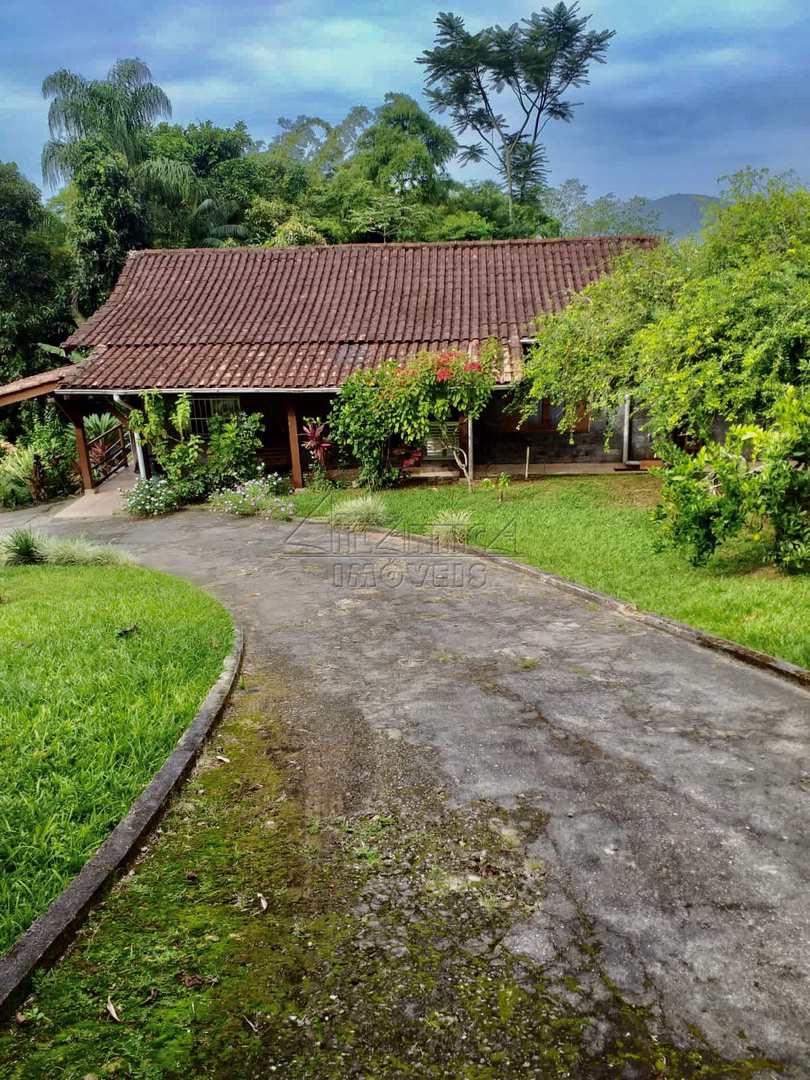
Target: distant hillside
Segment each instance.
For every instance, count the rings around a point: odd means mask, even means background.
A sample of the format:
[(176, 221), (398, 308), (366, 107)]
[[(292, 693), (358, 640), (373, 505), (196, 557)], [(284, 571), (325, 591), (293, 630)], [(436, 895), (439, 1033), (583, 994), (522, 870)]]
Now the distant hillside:
[(675, 194), (645, 201), (645, 208), (657, 214), (660, 232), (669, 233), (676, 239), (699, 232), (702, 221), (702, 211), (707, 204), (719, 202), (717, 197), (694, 194)]

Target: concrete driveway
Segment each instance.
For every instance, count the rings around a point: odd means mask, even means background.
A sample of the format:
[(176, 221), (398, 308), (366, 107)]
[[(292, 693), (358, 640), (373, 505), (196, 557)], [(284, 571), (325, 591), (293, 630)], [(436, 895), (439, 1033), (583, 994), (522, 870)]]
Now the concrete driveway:
[[(627, 1000), (649, 1006), (678, 1038), (698, 1028), (712, 1047), (730, 1059), (756, 1052), (785, 1063), (785, 1075), (810, 1076), (810, 849), (806, 838), (810, 797), (810, 694), (777, 678), (480, 559), (404, 550), (391, 542), (375, 551), (348, 537), (331, 538), (323, 525), (294, 526), (221, 518), (196, 510), (162, 520), (85, 522), (82, 533), (121, 543), (148, 565), (190, 578), (226, 602), (245, 630), (249, 656), (285, 672), (300, 686), (311, 740), (324, 751), (304, 758), (316, 775), (310, 788), (323, 813), (361, 805), (374, 784), (373, 763), (349, 748), (334, 754), (335, 717), (352, 716), (354, 727), (419, 753), (425, 775), (454, 807), (489, 799), (517, 821), (532, 810), (542, 822), (528, 850), (545, 868), (542, 895), (525, 921), (512, 927), (506, 944), (561, 974), (572, 973), (574, 947), (587, 925), (597, 940), (604, 972)], [(64, 534), (80, 530), (45, 518), (36, 524)], [(414, 794), (403, 773), (401, 798)]]

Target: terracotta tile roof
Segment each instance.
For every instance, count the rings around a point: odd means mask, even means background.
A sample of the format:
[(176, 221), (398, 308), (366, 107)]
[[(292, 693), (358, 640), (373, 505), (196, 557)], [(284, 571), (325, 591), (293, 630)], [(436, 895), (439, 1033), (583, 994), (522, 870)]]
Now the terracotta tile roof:
[(2, 399), (20, 396), (32, 397), (47, 393), (56, 386), (59, 386), (66, 376), (73, 373), (77, 370), (77, 365), (69, 364), (21, 378), (0, 386), (0, 404)]
[(503, 378), (508, 381), (519, 370), (521, 338), (529, 335), (535, 316), (564, 307), (571, 295), (608, 270), (612, 258), (628, 245), (650, 247), (657, 241), (648, 237), (416, 244), (317, 246), (282, 249), (244, 248), (139, 251), (131, 254), (109, 300), (65, 342), (67, 348), (94, 346), (95, 352), (65, 379), (65, 389), (296, 388), (335, 387), (355, 368), (372, 366), (386, 357), (405, 356), (421, 348), (454, 347), (475, 349), (478, 343), (494, 336), (507, 347)]

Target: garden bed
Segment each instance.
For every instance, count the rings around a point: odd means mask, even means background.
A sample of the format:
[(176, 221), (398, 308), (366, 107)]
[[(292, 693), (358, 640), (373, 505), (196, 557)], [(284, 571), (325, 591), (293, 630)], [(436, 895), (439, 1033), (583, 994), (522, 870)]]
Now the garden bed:
[(102, 566), (24, 566), (0, 568), (0, 651), (3, 661), (0, 719), (0, 770), (5, 780), (0, 791), (0, 952), (4, 951), (73, 877), (124, 813), (167, 756), (219, 674), (234, 637), (230, 617), (217, 602), (186, 582), (139, 568)]
[[(657, 501), (659, 482), (654, 476), (642, 475), (559, 476), (528, 483), (514, 483), (505, 491), (477, 489), (471, 494), (463, 484), (433, 488), (405, 488), (382, 493), (393, 527), (416, 533), (428, 532), (442, 509), (470, 510), (472, 523), (469, 540), (636, 605), (643, 610), (662, 615), (810, 669), (810, 643), (806, 629), (810, 622), (810, 575), (784, 575), (764, 565), (762, 541), (727, 544), (703, 567), (693, 567), (677, 552), (659, 549), (660, 535), (649, 514)], [(296, 497), (297, 513), (329, 514), (329, 501), (354, 497), (356, 493), (338, 491), (327, 497), (312, 492)]]

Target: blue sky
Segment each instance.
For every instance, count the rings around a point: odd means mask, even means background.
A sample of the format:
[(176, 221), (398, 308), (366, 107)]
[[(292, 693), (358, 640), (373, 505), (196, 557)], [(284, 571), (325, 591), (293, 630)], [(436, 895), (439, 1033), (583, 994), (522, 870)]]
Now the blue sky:
[[(100, 77), (117, 57), (141, 56), (171, 98), (177, 122), (207, 119), (226, 124), (243, 118), (256, 138), (272, 137), (278, 117), (309, 113), (336, 121), (354, 104), (376, 105), (388, 89), (420, 94), (423, 74), (413, 59), (432, 43), (434, 14), (444, 6), (464, 16), (472, 30), (495, 21), (508, 24), (542, 5), (507, 1), (498, 5), (444, 0), (364, 0), (337, 4), (322, 0), (219, 0), (143, 0), (125, 5), (114, 0), (75, 0), (70, 4), (32, 0), (2, 0), (0, 7), (0, 160), (16, 160), (29, 177), (40, 184), (39, 153), (47, 132), (47, 109), (38, 89), (45, 74), (63, 65), (90, 77)], [(810, 4), (789, 0), (583, 0), (583, 10), (593, 13), (593, 27), (617, 29), (606, 66), (596, 68), (590, 85), (575, 95), (583, 103), (573, 124), (552, 127), (547, 140), (554, 182), (576, 175), (597, 195), (611, 190), (623, 196), (716, 191), (716, 177), (748, 164), (810, 175)]]

